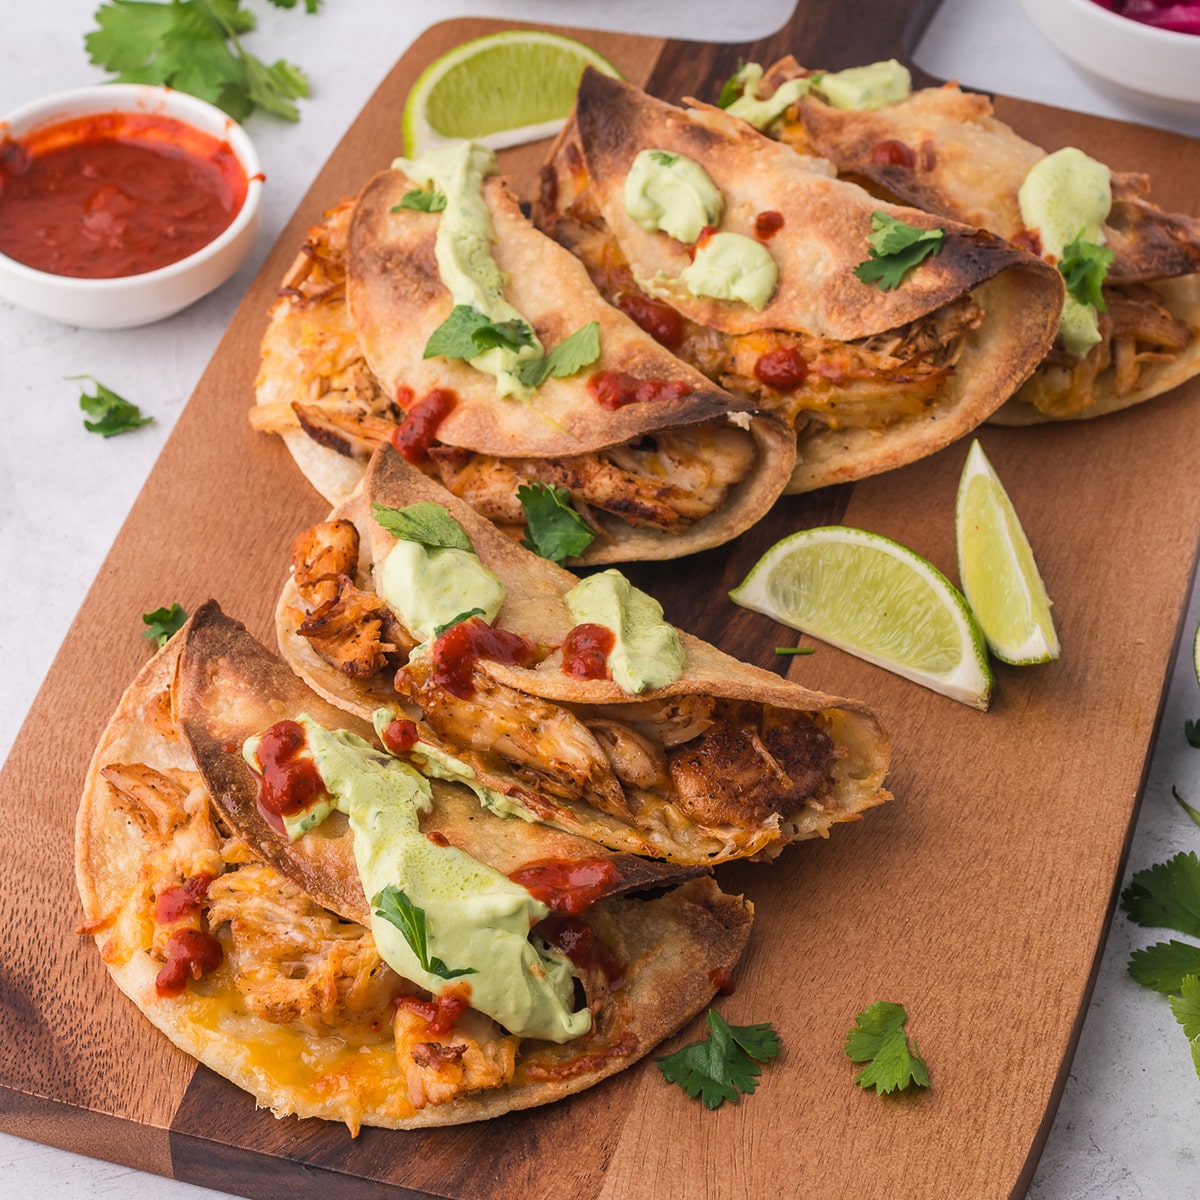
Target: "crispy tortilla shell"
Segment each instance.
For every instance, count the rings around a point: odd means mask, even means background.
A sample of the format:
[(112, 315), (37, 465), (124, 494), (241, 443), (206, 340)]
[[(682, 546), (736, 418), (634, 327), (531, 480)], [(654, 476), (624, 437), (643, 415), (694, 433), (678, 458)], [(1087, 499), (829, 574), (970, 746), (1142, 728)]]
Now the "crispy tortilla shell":
[[(540, 818), (558, 827), (630, 853), (652, 855), (683, 863), (713, 863), (751, 855), (776, 853), (786, 841), (825, 834), (837, 822), (856, 819), (862, 812), (891, 798), (883, 786), (891, 745), (876, 715), (865, 704), (809, 690), (741, 662), (687, 633), (680, 634), (687, 661), (680, 680), (632, 698), (611, 680), (582, 680), (564, 674), (558, 650), (530, 670), (482, 660), (479, 668), (498, 683), (530, 697), (559, 704), (589, 706), (632, 705), (699, 695), (771, 706), (807, 715), (832, 739), (839, 752), (821, 798), (775, 820), (719, 829), (697, 823), (650, 831), (581, 801), (569, 802), (542, 795)], [(385, 447), (374, 455), (361, 492), (337, 514), (356, 522), (377, 564), (395, 542), (369, 515), (371, 503), (398, 508), (425, 500), (443, 505), (466, 530), (481, 560), (504, 584), (507, 595), (496, 624), (543, 646), (559, 646), (574, 623), (563, 596), (579, 580), (571, 573), (527, 551), (409, 465), (395, 452)], [(287, 663), (324, 697), (366, 718), (382, 701), (399, 707), (399, 696), (388, 698), (377, 684), (348, 676), (320, 658), (297, 630), (303, 606), (293, 581), (288, 581), (276, 611), (280, 649)], [(506, 779), (481, 777), (484, 782), (505, 791)]]
[[(167, 703), (186, 634), (180, 634), (145, 666), (122, 698), (97, 747), (84, 788), (76, 825), (76, 875), (87, 924), (117, 985), (174, 1044), (244, 1090), (277, 1115), (314, 1116), (346, 1123), (353, 1134), (364, 1124), (400, 1129), (433, 1127), (491, 1118), (574, 1094), (633, 1064), (703, 1008), (715, 993), (713, 980), (733, 970), (748, 938), (753, 909), (739, 897), (725, 896), (710, 878), (694, 878), (651, 900), (616, 896), (599, 901), (587, 916), (625, 967), (625, 977), (610, 997), (599, 997), (594, 1032), (564, 1046), (524, 1040), (516, 1050), (515, 1065), (504, 1083), (437, 1101), (414, 1104), (386, 1022), (381, 1033), (361, 1024), (346, 1028), (346, 1037), (313, 1034), (303, 1023), (267, 1019), (246, 1007), (234, 982), (228, 928), (223, 929), (224, 964), (174, 997), (159, 996), (155, 983), (162, 961), (150, 952), (155, 917), (151, 883), (156, 839), (131, 816), (128, 805), (103, 773), (109, 764), (141, 764), (141, 770), (194, 780), (185, 804), (218, 837), (210, 820), (207, 794)], [(254, 654), (235, 645), (240, 637), (213, 606), (203, 617), (232, 654), (229, 675), (217, 665), (205, 686), (224, 688), (253, 666)], [(223, 850), (231, 871), (267, 872), (265, 902), (275, 914), (290, 884), (267, 867), (247, 862), (236, 837)], [(257, 685), (244, 711), (258, 717), (262, 697)], [(216, 707), (230, 716), (239, 710), (233, 697)], [(310, 712), (322, 709), (318, 698), (308, 695), (302, 705)], [(291, 902), (314, 911), (302, 894)], [(348, 927), (334, 920), (341, 938)]]

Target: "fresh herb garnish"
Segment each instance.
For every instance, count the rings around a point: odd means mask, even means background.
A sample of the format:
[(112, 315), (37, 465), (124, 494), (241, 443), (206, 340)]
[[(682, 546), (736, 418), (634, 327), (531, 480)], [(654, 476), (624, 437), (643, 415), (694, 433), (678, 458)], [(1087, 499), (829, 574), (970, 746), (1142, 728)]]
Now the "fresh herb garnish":
[(446, 320), (433, 331), (423, 351), (423, 358), (440, 357), (470, 360), (492, 349), (499, 347), (514, 351), (533, 344), (533, 331), (525, 321), (517, 319), (501, 322), (493, 322), (485, 315), (469, 305), (456, 305)]
[(1143, 926), (1168, 928), (1200, 938), (1200, 861), (1195, 852), (1181, 852), (1170, 859), (1135, 873), (1130, 885), (1121, 893), (1121, 906), (1135, 923)]
[(67, 376), (70, 381), (89, 380), (94, 384), (96, 391), (93, 396), (82, 389), (79, 402), (80, 409), (95, 420), (86, 420), (82, 423), (87, 430), (107, 438), (138, 428), (153, 421), (153, 417), (143, 415), (137, 405), (128, 401), (89, 375)]
[(1115, 257), (1111, 250), (1086, 240), (1081, 232), (1072, 242), (1065, 247), (1058, 268), (1064, 279), (1068, 294), (1079, 303), (1091, 306), (1101, 312), (1107, 311), (1102, 292), (1102, 285), (1108, 270)]
[(1200, 825), (1200, 812), (1186, 801), (1182, 796), (1176, 787), (1172, 786), (1172, 793), (1175, 800), (1195, 824)]
[(787, 656), (803, 656), (815, 653), (815, 647), (798, 647), (777, 647), (773, 650), (776, 655)]
[(519, 485), (517, 497), (525, 513), (527, 537), (520, 543), (542, 557), (561, 564), (565, 559), (581, 555), (594, 540), (595, 535), (570, 503), (570, 494), (567, 489), (538, 482), (532, 485)]
[(464, 621), (476, 616), (486, 617), (485, 609), (474, 607), (469, 610), (458, 614), (449, 621), (444, 624), (434, 626), (434, 638), (440, 637), (447, 630)]
[(1198, 1075), (1200, 1077), (1200, 979), (1194, 973), (1183, 977), (1180, 984), (1180, 995), (1171, 995), (1169, 1002), (1174, 1016), (1183, 1029), (1190, 1042), (1192, 1058)]
[(399, 929), (416, 956), (423, 970), (440, 978), (448, 980), (478, 972), (473, 968), (449, 969), (441, 959), (428, 956), (426, 920), (424, 910), (414, 905), (402, 890), (393, 885), (389, 885), (374, 898), (375, 915), (387, 921)]
[(522, 383), (529, 387), (538, 388), (548, 377), (565, 378), (575, 374), (598, 359), (600, 355), (599, 324), (593, 321), (582, 326), (556, 346), (544, 357), (526, 360), (519, 365), (517, 373)]
[[(256, 27), (255, 15), (241, 6), (240, 0), (171, 0), (170, 4), (141, 0), (112, 0), (95, 11), (98, 28), (84, 37), (91, 62), (114, 75), (117, 82), (164, 84), (214, 103), (238, 121), (244, 121), (257, 107), (294, 122), (300, 115), (293, 101), (309, 94), (308, 80), (299, 68), (281, 59), (269, 66), (245, 50), (239, 38)], [(271, 0), (279, 8), (294, 8), (297, 0)], [(306, 12), (315, 13), (320, 0), (305, 0)]]
[(1128, 972), (1138, 983), (1164, 994), (1178, 993), (1183, 977), (1189, 975), (1200, 975), (1200, 947), (1172, 939), (1133, 952), (1127, 965)]
[(187, 622), (187, 613), (177, 602), (168, 607), (161, 607), (149, 613), (142, 614), (142, 621), (148, 627), (142, 632), (143, 637), (154, 640), (159, 649)]
[(424, 501), (398, 509), (376, 504), (372, 504), (372, 512), (377, 522), (389, 533), (401, 540), (414, 541), (428, 548), (448, 548), (474, 552), (473, 545), (463, 527), (440, 504)]
[(1185, 737), (1189, 744), (1194, 748), (1200, 749), (1200, 718), (1194, 721), (1185, 719), (1184, 725)]
[(658, 150), (654, 150), (649, 153), (650, 159), (660, 166), (669, 167), (679, 160), (679, 155), (672, 153)]
[(868, 259), (858, 265), (853, 272), (864, 283), (878, 282), (881, 290), (891, 290), (899, 286), (907, 272), (929, 257), (940, 253), (944, 243), (945, 231), (941, 229), (928, 229), (912, 226), (877, 209), (872, 215), (871, 221), (873, 233), (868, 237)]
[(406, 193), (398, 204), (391, 209), (393, 213), (406, 209), (430, 213), (434, 213), (442, 211), (446, 208), (447, 200), (445, 193), (436, 188), (428, 189), (415, 189)]
[(709, 1009), (707, 1016), (709, 1034), (705, 1040), (693, 1043), (670, 1055), (657, 1059), (657, 1065), (666, 1079), (681, 1086), (691, 1098), (699, 1097), (708, 1109), (717, 1109), (725, 1100), (736, 1101), (739, 1093), (752, 1094), (756, 1089), (761, 1070), (758, 1064), (769, 1061), (779, 1054), (781, 1047), (780, 1037), (770, 1023), (742, 1026), (730, 1026), (715, 1009)]
[(875, 1002), (855, 1017), (855, 1026), (846, 1035), (845, 1052), (852, 1062), (870, 1064), (854, 1078), (861, 1088), (875, 1087), (878, 1095), (906, 1089), (913, 1083), (921, 1087), (930, 1087), (928, 1070), (914, 1038), (910, 1047), (903, 1027), (908, 1017), (902, 1005), (889, 1002)]
[(717, 106), (722, 109), (726, 109), (731, 105), (742, 95), (744, 82), (744, 71), (746, 64), (743, 60), (739, 59), (737, 69), (723, 84), (716, 102)]

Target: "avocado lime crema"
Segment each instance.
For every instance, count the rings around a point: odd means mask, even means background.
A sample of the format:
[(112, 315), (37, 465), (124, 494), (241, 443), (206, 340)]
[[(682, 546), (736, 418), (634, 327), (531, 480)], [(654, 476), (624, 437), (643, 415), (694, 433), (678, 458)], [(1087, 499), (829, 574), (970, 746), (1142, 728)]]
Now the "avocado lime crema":
[(697, 249), (692, 263), (680, 273), (679, 279), (693, 295), (743, 303), (759, 311), (772, 299), (778, 280), (778, 267), (768, 249), (762, 243), (737, 233), (723, 232), (714, 234)]
[[(1066, 247), (1079, 237), (1096, 245), (1103, 245), (1106, 239), (1102, 227), (1109, 214), (1112, 202), (1110, 169), (1077, 149), (1068, 146), (1041, 159), (1028, 173), (1018, 192), (1021, 217), (1026, 228), (1038, 234), (1044, 256), (1061, 262)], [(1060, 324), (1059, 336), (1064, 348), (1075, 357), (1084, 357), (1090, 348), (1101, 340), (1096, 308), (1067, 295)]]
[(494, 621), (503, 603), (505, 590), (499, 578), (485, 566), (473, 552), (450, 547), (429, 547), (417, 541), (399, 539), (388, 553), (376, 575), (376, 588), (411, 633), (423, 641), (432, 641), (438, 628), (452, 623), (455, 617), (479, 608), (486, 623)]
[(514, 350), (500, 345), (468, 361), (472, 367), (497, 377), (497, 395), (526, 397), (532, 393), (515, 374), (520, 362), (543, 356), (544, 350), (527, 319), (504, 298), (503, 291), (507, 278), (494, 261), (490, 248), (496, 237), (482, 189), (484, 178), (499, 171), (493, 151), (466, 141), (435, 149), (416, 159), (398, 158), (391, 164), (415, 182), (434, 187), (446, 197), (445, 209), (441, 212), (435, 242), (435, 255), (441, 280), (451, 294), (454, 304), (472, 307), (494, 323), (521, 321), (528, 327), (532, 343)]
[[(475, 771), (458, 757), (419, 738), (406, 757), (424, 777), (460, 783), (468, 787), (476, 796), (483, 807), (502, 817), (516, 817), (531, 823), (538, 821), (537, 816), (522, 805), (519, 801), (481, 783)], [(384, 730), (397, 716), (391, 708), (380, 708), (373, 713), (373, 724), (379, 738), (384, 741)]]
[(870, 110), (901, 101), (912, 93), (911, 72), (896, 60), (890, 60), (811, 77), (812, 86), (832, 107), (841, 109)]
[(756, 63), (746, 63), (733, 79), (742, 86), (742, 94), (726, 108), (726, 112), (747, 122), (760, 131), (765, 131), (778, 120), (791, 105), (808, 93), (814, 81), (809, 77), (801, 77), (783, 82), (770, 97), (763, 99), (758, 98), (758, 85), (764, 73), (762, 66)]
[[(470, 1005), (518, 1035), (562, 1043), (589, 1031), (592, 1019), (588, 1010), (573, 1011), (574, 985), (571, 967), (563, 956), (548, 948), (540, 952), (529, 940), (529, 930), (549, 913), (549, 908), (521, 886), (453, 846), (436, 845), (419, 830), (419, 815), (432, 807), (431, 785), (412, 767), (346, 731), (329, 731), (304, 714), (297, 718), (307, 737), (303, 753), (312, 759), (330, 795), (323, 816), (336, 809), (348, 817), (357, 869), (372, 910), (371, 929), (382, 958), (403, 977), (438, 995), (452, 977), (454, 987), (469, 993)], [(402, 930), (378, 912), (386, 894), (398, 890), (414, 912), (423, 914), (425, 960)], [(250, 739), (242, 751), (252, 765), (257, 739)], [(289, 836), (301, 837), (300, 823), (292, 819)]]
[(701, 165), (685, 155), (656, 149), (646, 149), (636, 156), (625, 181), (624, 198), (626, 213), (646, 232), (662, 231), (686, 244), (695, 243), (706, 226), (717, 226), (724, 208), (721, 193)]
[(637, 694), (672, 683), (683, 674), (685, 657), (678, 631), (664, 620), (662, 606), (649, 595), (634, 587), (618, 570), (610, 569), (584, 579), (563, 596), (576, 625), (595, 624), (609, 629), (614, 635), (614, 645), (608, 656), (608, 665), (614, 681), (627, 693)]

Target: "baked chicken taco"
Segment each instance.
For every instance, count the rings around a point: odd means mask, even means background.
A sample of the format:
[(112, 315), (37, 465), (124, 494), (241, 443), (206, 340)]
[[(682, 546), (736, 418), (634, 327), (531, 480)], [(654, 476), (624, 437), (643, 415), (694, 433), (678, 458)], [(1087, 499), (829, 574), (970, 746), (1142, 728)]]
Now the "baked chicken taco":
[(116, 983), (169, 1039), (281, 1116), (289, 1114), (396, 1128), (431, 1127), (489, 1118), (573, 1094), (629, 1066), (701, 1010), (734, 968), (748, 938), (752, 909), (742, 898), (725, 895), (705, 872), (629, 858), (540, 825), (490, 811), (462, 785), (424, 776), (384, 748), (369, 725), (322, 701), (211, 602), (137, 675), (103, 735), (88, 774), (77, 823), (77, 876), (86, 922)]
[(385, 728), (397, 716), (417, 723), (410, 754), (487, 793), (527, 817), (623, 851), (691, 864), (775, 855), (787, 842), (819, 835), (889, 798), (883, 787), (890, 743), (867, 706), (806, 689), (734, 659), (667, 624), (659, 604), (612, 569), (582, 580), (516, 544), (386, 447), (374, 456), (361, 491), (330, 520), (300, 534), (293, 549), (295, 569), (277, 607), (279, 642), (286, 661), (323, 696)]
[(619, 81), (585, 70), (574, 111), (543, 174), (538, 223), (581, 257), (601, 292), (657, 333), (672, 350), (727, 389), (777, 413), (795, 428), (799, 452), (788, 490), (797, 492), (878, 473), (935, 452), (979, 424), (1021, 385), (1052, 344), (1062, 303), (1063, 282), (1049, 265), (983, 231), (879, 201), (852, 183), (836, 179), (829, 163), (794, 153), (716, 108), (678, 109)]
[(1200, 371), (1200, 218), (1164, 211), (1149, 199), (1150, 181), (1145, 174), (1113, 171), (1072, 146), (1049, 154), (995, 117), (990, 99), (953, 84), (913, 91), (908, 70), (892, 61), (830, 74), (808, 72), (789, 57), (763, 73), (759, 67), (744, 68), (730, 90), (731, 107), (804, 153), (821, 155), (877, 193), (941, 216), (981, 226), (1058, 264), (1069, 285), (1059, 337), (1037, 371), (993, 418), (997, 423), (1022, 424), (1093, 417), (1132, 406), (1169, 390)]
[(272, 311), (251, 418), (256, 428), (281, 433), (307, 476), (333, 504), (344, 498), (357, 482), (373, 449), (385, 441), (484, 515), (519, 536), (526, 531), (529, 507), (555, 497), (578, 513), (593, 536), (575, 560), (585, 563), (676, 557), (723, 543), (749, 527), (770, 508), (790, 476), (795, 452), (790, 432), (779, 420), (735, 399), (661, 347), (632, 320), (603, 301), (576, 259), (529, 224), (485, 149), (463, 142), (375, 176), (357, 199), (336, 208), (313, 230)]

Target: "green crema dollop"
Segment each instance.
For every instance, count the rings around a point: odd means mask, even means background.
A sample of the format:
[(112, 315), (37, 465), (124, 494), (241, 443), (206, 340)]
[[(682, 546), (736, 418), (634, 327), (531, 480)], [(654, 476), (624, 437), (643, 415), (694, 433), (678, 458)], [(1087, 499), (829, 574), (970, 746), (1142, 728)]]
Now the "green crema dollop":
[(719, 190), (700, 164), (683, 154), (648, 148), (636, 156), (625, 181), (624, 198), (626, 212), (646, 232), (662, 231), (686, 244), (695, 243), (706, 226), (717, 226), (723, 210), (723, 200)]

